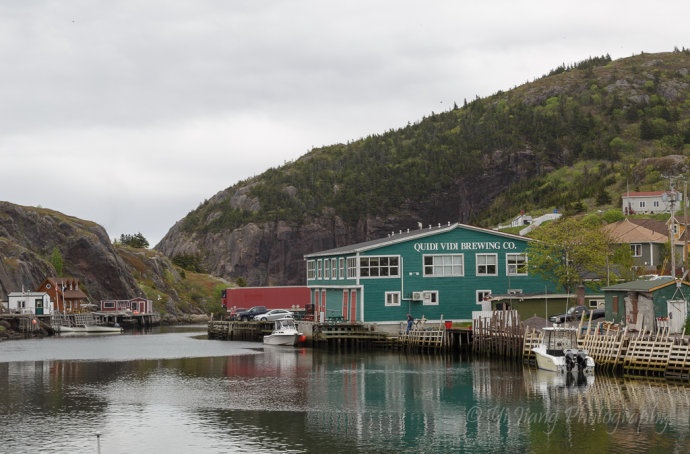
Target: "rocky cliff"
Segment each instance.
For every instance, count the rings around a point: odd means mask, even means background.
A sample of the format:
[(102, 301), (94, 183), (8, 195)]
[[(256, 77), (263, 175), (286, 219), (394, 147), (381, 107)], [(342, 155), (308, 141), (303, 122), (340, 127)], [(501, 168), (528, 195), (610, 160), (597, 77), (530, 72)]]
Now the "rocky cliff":
[(0, 202), (0, 299), (5, 300), (9, 292), (25, 290), (35, 290), (46, 277), (58, 276), (53, 257), (58, 257), (63, 264), (62, 275), (78, 277), (92, 302), (104, 299), (127, 299), (142, 296), (138, 285), (122, 259), (111, 243), (105, 230), (95, 223), (78, 219), (48, 209), (20, 206), (5, 202)]
[[(489, 206), (491, 201), (515, 181), (537, 172), (537, 166), (547, 166), (537, 161), (531, 152), (525, 151), (517, 154), (497, 152), (483, 162), (482, 173), (457, 179), (453, 185), (433, 194), (430, 198), (422, 200), (408, 200), (391, 212), (383, 215), (363, 212), (355, 224), (349, 224), (331, 208), (324, 209), (321, 216), (305, 218), (301, 223), (279, 220), (260, 223), (250, 222), (233, 229), (214, 230), (205, 228), (194, 230), (185, 229), (185, 218), (175, 224), (155, 248), (167, 256), (191, 255), (200, 257), (205, 272), (230, 280), (242, 278), (251, 286), (286, 285), (304, 285), (306, 281), (306, 265), (303, 258), (305, 254), (383, 237), (393, 232), (418, 228), (419, 222), (425, 226), (458, 222), (470, 222), (474, 215)], [(245, 185), (238, 185), (220, 192), (205, 204), (203, 225), (207, 225), (223, 215), (223, 210), (260, 211), (262, 206), (260, 199), (251, 195), (252, 182)], [(301, 193), (291, 190), (291, 197), (299, 198)]]

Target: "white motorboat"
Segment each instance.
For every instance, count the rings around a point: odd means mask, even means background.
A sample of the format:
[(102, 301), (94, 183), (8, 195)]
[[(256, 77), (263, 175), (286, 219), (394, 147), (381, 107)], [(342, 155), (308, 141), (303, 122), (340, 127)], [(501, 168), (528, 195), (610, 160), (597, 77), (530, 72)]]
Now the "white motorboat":
[(59, 333), (64, 334), (76, 334), (81, 333), (98, 334), (113, 333), (111, 334), (123, 333), (123, 327), (113, 326), (93, 325), (85, 324), (80, 325), (74, 325), (72, 326), (60, 325), (58, 329)]
[(275, 320), (274, 331), (269, 335), (265, 335), (262, 342), (267, 345), (289, 345), (291, 346), (296, 344), (298, 339), (302, 334), (297, 329), (294, 320), (291, 318), (282, 318), (284, 319)]
[(557, 327), (547, 327), (543, 329), (544, 333), (544, 340), (540, 345), (532, 349), (535, 354), (538, 368), (545, 370), (561, 373), (574, 373), (593, 374), (595, 366), (594, 360), (589, 356), (588, 351), (577, 347), (577, 328)]

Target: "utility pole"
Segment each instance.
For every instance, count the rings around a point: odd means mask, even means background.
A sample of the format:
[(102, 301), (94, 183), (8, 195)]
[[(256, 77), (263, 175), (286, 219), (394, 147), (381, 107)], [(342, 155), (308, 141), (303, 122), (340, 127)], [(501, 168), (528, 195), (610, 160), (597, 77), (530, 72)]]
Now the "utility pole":
[(678, 198), (674, 186), (673, 176), (669, 176), (669, 184), (670, 190), (662, 196), (662, 201), (670, 203), (670, 215), (669, 234), (671, 249), (671, 276), (676, 279), (675, 243), (676, 226), (675, 209), (675, 204)]
[(683, 236), (684, 240), (683, 251), (683, 268), (685, 268), (683, 271), (683, 276), (688, 270), (688, 255), (690, 255), (688, 248), (688, 180), (683, 179)]

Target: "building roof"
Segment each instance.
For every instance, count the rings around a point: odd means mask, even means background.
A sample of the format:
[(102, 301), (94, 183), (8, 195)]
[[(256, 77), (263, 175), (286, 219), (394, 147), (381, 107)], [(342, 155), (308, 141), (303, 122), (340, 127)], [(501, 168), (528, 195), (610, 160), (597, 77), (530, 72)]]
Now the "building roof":
[(532, 239), (525, 237), (458, 223), (451, 224), (444, 225), (430, 226), (426, 228), (421, 227), (415, 230), (409, 230), (405, 232), (393, 233), (384, 238), (363, 242), (309, 254), (305, 254), (305, 258), (311, 257), (350, 254), (371, 250), (394, 244), (400, 243), (452, 231), (458, 228), (486, 233), (497, 236), (525, 241), (532, 241)]
[[(491, 295), (492, 301), (518, 300), (520, 301), (531, 300), (567, 299), (577, 297), (576, 293), (551, 293), (538, 292), (534, 293), (494, 294)], [(586, 293), (584, 298), (590, 299), (603, 298), (603, 294), (599, 292), (595, 293)]]
[(624, 197), (649, 197), (660, 196), (664, 194), (664, 193), (668, 193), (670, 191), (649, 191), (633, 192), (627, 191), (621, 196)]
[[(676, 281), (670, 276), (659, 276), (652, 279), (642, 279), (618, 284), (603, 288), (604, 291), (624, 291), (647, 292), (652, 292), (664, 287), (674, 284)], [(684, 285), (688, 286), (690, 283), (686, 281), (677, 281)]]
[[(614, 240), (620, 243), (664, 243), (669, 241), (668, 234), (668, 228), (663, 221), (645, 220), (632, 220), (627, 218), (625, 219), (605, 226), (604, 231), (610, 234)], [(659, 223), (666, 228), (666, 234), (661, 233), (656, 229), (660, 228)]]
[(79, 288), (80, 283), (79, 279), (70, 277), (62, 278), (48, 277), (41, 286), (47, 283), (51, 285), (55, 290), (55, 292), (60, 292), (65, 299), (75, 300), (76, 299), (87, 299), (87, 295)]
[(48, 294), (46, 292), (24, 291), (14, 291), (16, 292), (12, 292), (8, 293), (8, 297), (33, 297), (40, 296), (42, 297)]

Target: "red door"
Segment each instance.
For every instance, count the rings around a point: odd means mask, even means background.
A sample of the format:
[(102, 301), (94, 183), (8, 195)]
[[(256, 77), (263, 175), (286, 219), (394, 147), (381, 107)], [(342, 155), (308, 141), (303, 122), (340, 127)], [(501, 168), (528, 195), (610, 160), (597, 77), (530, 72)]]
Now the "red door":
[(342, 299), (342, 313), (343, 321), (349, 320), (348, 319), (348, 291), (344, 289)]
[(322, 290), (321, 294), (321, 298), (322, 316), (322, 322), (325, 321), (327, 308), (326, 303), (326, 291)]
[(355, 290), (351, 290), (350, 295), (350, 321), (353, 323), (357, 321), (356, 306), (357, 308), (357, 291)]

